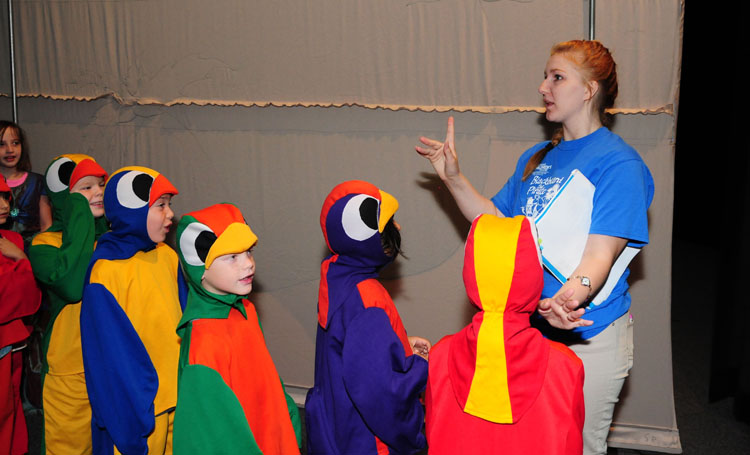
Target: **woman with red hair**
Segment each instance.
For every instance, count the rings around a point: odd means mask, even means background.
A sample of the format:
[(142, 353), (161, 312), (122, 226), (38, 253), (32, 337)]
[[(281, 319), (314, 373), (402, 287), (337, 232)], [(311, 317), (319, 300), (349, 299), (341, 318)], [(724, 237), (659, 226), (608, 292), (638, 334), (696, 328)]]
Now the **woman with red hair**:
[(484, 213), (505, 217), (523, 215), (535, 219), (576, 169), (595, 186), (590, 227), (583, 254), (578, 265), (562, 284), (546, 269), (544, 275), (544, 288), (537, 308), (539, 328), (551, 339), (565, 342), (583, 361), (585, 370), (584, 392), (586, 408), (586, 418), (583, 432), (584, 454), (606, 454), (606, 440), (618, 396), (632, 364), (632, 322), (626, 270), (603, 302), (593, 300), (607, 279), (613, 264), (626, 246), (641, 247), (648, 243), (647, 210), (653, 197), (654, 187), (650, 172), (637, 152), (622, 139), (607, 128), (611, 118), (606, 110), (613, 107), (618, 91), (616, 65), (608, 49), (597, 41), (576, 40), (556, 44), (551, 51), (539, 90), (546, 108), (546, 120), (561, 124), (551, 140), (535, 145), (522, 155), (513, 173), (503, 188), (491, 199), (480, 194), (460, 171), (455, 148), (453, 117), (449, 118), (446, 139), (442, 142), (423, 137), (416, 151), (428, 159), (453, 196), (464, 216), (470, 221)]

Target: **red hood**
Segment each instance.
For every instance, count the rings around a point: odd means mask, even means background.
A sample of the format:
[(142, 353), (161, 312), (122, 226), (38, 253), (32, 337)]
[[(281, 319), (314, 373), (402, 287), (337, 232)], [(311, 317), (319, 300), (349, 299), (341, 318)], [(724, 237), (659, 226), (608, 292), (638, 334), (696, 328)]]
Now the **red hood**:
[(513, 423), (518, 421), (535, 401), (544, 379), (549, 350), (541, 334), (530, 326), (529, 317), (535, 310), (543, 287), (543, 275), (533, 223), (525, 217), (501, 218), (490, 215), (481, 215), (474, 220), (466, 242), (463, 276), (468, 296), (480, 310), (469, 325), (454, 336), (449, 356), (451, 382), (457, 399), (463, 410), (472, 415), (497, 423)]

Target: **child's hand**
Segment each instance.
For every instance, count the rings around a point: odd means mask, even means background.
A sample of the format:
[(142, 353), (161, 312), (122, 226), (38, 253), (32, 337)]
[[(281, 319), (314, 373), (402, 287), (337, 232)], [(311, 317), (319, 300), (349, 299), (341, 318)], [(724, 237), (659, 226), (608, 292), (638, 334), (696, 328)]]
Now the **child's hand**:
[(0, 238), (0, 254), (16, 261), (23, 259), (27, 259), (27, 257), (23, 250), (19, 248), (11, 241), (5, 238)]
[(408, 337), (413, 353), (422, 357), (426, 360), (428, 360), (429, 352), (431, 348), (431, 343), (427, 339), (419, 337), (413, 336)]

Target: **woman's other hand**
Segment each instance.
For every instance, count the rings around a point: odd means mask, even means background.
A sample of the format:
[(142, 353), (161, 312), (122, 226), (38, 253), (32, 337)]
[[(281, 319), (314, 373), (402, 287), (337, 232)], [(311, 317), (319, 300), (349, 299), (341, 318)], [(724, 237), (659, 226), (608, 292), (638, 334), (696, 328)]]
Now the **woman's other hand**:
[(551, 326), (561, 329), (567, 330), (579, 327), (592, 325), (594, 321), (580, 319), (586, 311), (582, 308), (578, 309), (580, 302), (571, 298), (575, 292), (572, 288), (568, 290), (550, 298), (540, 300), (537, 309), (539, 314), (545, 318)]

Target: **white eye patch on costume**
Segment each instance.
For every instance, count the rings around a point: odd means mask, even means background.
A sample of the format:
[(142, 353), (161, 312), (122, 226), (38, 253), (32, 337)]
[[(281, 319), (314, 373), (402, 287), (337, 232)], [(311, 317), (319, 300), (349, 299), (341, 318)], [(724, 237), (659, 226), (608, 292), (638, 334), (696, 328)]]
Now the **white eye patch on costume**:
[(187, 226), (180, 237), (180, 249), (186, 263), (193, 266), (204, 266), (207, 257), (210, 250), (217, 238), (214, 232), (207, 226), (198, 222), (193, 222)]
[(150, 190), (154, 180), (152, 176), (140, 171), (130, 171), (123, 175), (117, 183), (117, 191), (116, 191), (118, 202), (124, 207), (132, 209), (137, 209), (146, 206), (149, 201)]
[(56, 193), (68, 189), (71, 176), (76, 166), (75, 162), (68, 158), (62, 157), (51, 164), (47, 172), (46, 179), (47, 185), (51, 192)]
[(378, 232), (378, 221), (379, 201), (372, 197), (364, 194), (360, 194), (351, 198), (346, 204), (342, 213), (342, 225), (347, 236), (357, 241), (363, 241), (371, 237)]

